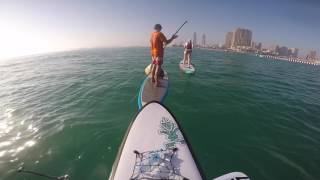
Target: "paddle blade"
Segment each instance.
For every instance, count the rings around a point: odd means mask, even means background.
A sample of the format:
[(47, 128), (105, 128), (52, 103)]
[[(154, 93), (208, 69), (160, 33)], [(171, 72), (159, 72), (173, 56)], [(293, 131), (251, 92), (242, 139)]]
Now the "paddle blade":
[(151, 72), (151, 64), (149, 64), (145, 69), (144, 71), (146, 75), (149, 75)]

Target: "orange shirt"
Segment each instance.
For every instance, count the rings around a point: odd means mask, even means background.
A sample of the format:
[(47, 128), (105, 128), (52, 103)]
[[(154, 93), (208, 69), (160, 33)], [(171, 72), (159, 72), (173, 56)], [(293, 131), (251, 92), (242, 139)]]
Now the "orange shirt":
[(168, 42), (167, 41), (167, 40), (163, 33), (161, 32), (153, 32), (151, 36), (151, 41), (150, 39), (151, 47), (151, 55), (154, 57), (163, 57), (164, 53), (164, 43)]

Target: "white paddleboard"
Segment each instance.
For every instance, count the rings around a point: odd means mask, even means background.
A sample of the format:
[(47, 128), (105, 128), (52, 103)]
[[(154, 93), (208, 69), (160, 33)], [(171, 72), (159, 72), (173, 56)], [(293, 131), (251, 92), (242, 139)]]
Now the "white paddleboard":
[(183, 133), (181, 128), (171, 113), (163, 106), (157, 102), (152, 102), (143, 107), (134, 120), (130, 125), (119, 150), (119, 151), (108, 180), (150, 179), (160, 179), (181, 180), (185, 179), (194, 180), (201, 180), (203, 177), (200, 172), (193, 155), (187, 140)]
[(157, 101), (162, 103), (164, 100), (168, 91), (169, 83), (168, 75), (166, 71), (164, 71), (164, 77), (160, 79), (159, 80), (160, 85), (159, 87), (154, 85), (154, 83), (152, 83), (151, 75), (147, 76), (141, 85), (138, 97), (138, 106), (140, 110), (146, 103), (153, 101)]
[(180, 61), (179, 66), (182, 71), (188, 74), (191, 74), (195, 72), (195, 68), (193, 64), (190, 64), (190, 66), (184, 64), (183, 61)]

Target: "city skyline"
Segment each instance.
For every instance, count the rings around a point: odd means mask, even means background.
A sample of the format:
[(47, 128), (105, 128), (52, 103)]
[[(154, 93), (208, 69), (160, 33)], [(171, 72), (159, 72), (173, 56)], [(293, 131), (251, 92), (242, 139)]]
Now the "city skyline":
[[(224, 44), (226, 33), (238, 27), (242, 27), (252, 30), (254, 34), (252, 41), (257, 42), (262, 42), (263, 46), (273, 46), (278, 45), (299, 48), (301, 53), (307, 54), (312, 50), (320, 51), (320, 43), (317, 38), (320, 26), (314, 19), (320, 18), (319, 6), (320, 2), (314, 1), (303, 1), (293, 0), (288, 4), (288, 0), (278, 1), (258, 2), (250, 0), (225, 2), (209, 1), (183, 3), (179, 0), (173, 2), (165, 1), (158, 3), (142, 0), (132, 3), (128, 1), (71, 1), (42, 1), (32, 0), (28, 1), (16, 0), (1, 0), (0, 5), (0, 49), (1, 47), (0, 58), (71, 49), (101, 47), (144, 46), (148, 46), (149, 38), (154, 23), (162, 23), (164, 34), (169, 37), (184, 20), (190, 21), (179, 33), (178, 42), (193, 38), (193, 32), (198, 32), (200, 41), (202, 33), (206, 33), (206, 44), (215, 43)], [(149, 7), (157, 7), (159, 14)], [(159, 13), (163, 11), (167, 13)]]
[[(245, 51), (250, 50), (256, 51), (256, 53), (260, 53), (264, 50), (274, 55), (281, 56), (296, 58), (298, 58), (299, 50), (298, 48), (289, 48), (285, 46), (281, 46), (277, 45), (275, 47), (271, 48), (263, 47), (261, 42), (257, 43), (257, 42), (252, 41), (253, 33), (251, 30), (243, 28), (238, 28), (231, 32), (227, 32), (225, 38), (225, 43), (223, 46), (224, 49), (228, 49), (237, 51), (238, 50), (243, 51), (240, 49), (247, 50)], [(317, 58), (316, 53), (316, 51), (311, 50), (306, 56), (306, 58), (315, 59)]]
[[(299, 58), (314, 59), (312, 60), (319, 59), (319, 58), (316, 50), (312, 49), (306, 51), (300, 55), (301, 49), (294, 47), (287, 47), (286, 45), (276, 44), (271, 46), (265, 47), (267, 46), (262, 46), (262, 43), (253, 41), (253, 33), (250, 29), (242, 28), (244, 27), (239, 27), (234, 30), (235, 31), (228, 32), (225, 34), (225, 38), (224, 43), (215, 44), (213, 43), (206, 43), (206, 37), (204, 32), (202, 37), (202, 41), (201, 44), (197, 43), (197, 32), (193, 32), (193, 43), (195, 46), (206, 47), (214, 47), (214, 48), (218, 47), (224, 49), (237, 50), (239, 47), (240, 49), (244, 48), (247, 50), (251, 49), (273, 51), (273, 53), (277, 53), (277, 55), (282, 56), (284, 56), (296, 58), (301, 57)], [(299, 54), (300, 56), (297, 55)]]

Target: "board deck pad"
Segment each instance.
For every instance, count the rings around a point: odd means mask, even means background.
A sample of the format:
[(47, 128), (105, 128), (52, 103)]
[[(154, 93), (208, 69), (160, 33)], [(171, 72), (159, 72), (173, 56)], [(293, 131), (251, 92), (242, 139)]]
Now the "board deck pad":
[(164, 71), (164, 77), (161, 79), (159, 79), (160, 85), (160, 87), (158, 87), (154, 86), (154, 83), (152, 83), (151, 76), (147, 76), (141, 86), (138, 99), (138, 105), (140, 110), (146, 103), (153, 101), (156, 101), (163, 102), (168, 90), (169, 84), (168, 74)]
[(187, 64), (186, 66), (183, 62), (184, 61), (180, 61), (179, 66), (181, 70), (188, 74), (191, 74), (195, 72), (195, 68), (193, 64), (192, 65), (191, 63), (189, 68)]
[(174, 118), (167, 109), (157, 102), (151, 102), (142, 109), (131, 124), (123, 141), (114, 164), (112, 170), (109, 180), (140, 179), (150, 179), (191, 180), (201, 180), (202, 177), (186, 140), (179, 126)]

